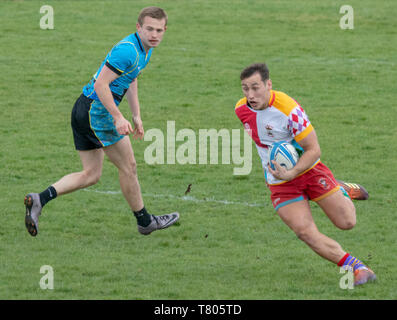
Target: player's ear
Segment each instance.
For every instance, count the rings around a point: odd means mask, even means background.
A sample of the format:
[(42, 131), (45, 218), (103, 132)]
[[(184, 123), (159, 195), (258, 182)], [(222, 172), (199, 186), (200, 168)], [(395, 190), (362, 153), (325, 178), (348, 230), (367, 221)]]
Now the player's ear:
[(267, 84), (266, 84), (269, 90), (272, 90), (272, 83), (271, 79), (268, 79), (267, 82)]

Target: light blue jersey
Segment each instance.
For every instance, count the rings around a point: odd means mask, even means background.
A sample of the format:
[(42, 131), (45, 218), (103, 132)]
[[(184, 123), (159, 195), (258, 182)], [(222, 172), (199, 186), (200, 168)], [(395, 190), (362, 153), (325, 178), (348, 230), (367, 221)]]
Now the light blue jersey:
[(114, 46), (108, 54), (98, 70), (94, 75), (92, 80), (83, 88), (83, 94), (88, 98), (99, 101), (99, 99), (94, 88), (94, 84), (104, 65), (120, 76), (112, 82), (109, 85), (116, 103), (118, 105), (132, 82), (137, 78), (139, 74), (146, 66), (150, 59), (151, 55), (153, 49), (150, 49), (147, 54), (144, 49), (138, 33), (137, 32), (126, 37)]
[(89, 126), (95, 137), (99, 142), (101, 146), (105, 147), (114, 144), (124, 137), (117, 132), (112, 116), (98, 98), (94, 88), (94, 84), (104, 65), (120, 76), (109, 84), (115, 103), (118, 106), (129, 87), (132, 82), (137, 78), (140, 73), (146, 66), (150, 59), (152, 52), (152, 48), (146, 53), (137, 32), (128, 36), (115, 45), (108, 54), (98, 70), (94, 75), (92, 79), (83, 89), (83, 95), (91, 100), (88, 110), (89, 118)]

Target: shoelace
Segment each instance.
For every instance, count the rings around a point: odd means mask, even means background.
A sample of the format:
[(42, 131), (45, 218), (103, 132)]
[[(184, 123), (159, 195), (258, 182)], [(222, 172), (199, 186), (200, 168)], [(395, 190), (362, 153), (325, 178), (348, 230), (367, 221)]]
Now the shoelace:
[(164, 216), (160, 216), (156, 217), (159, 218), (161, 220), (166, 220), (166, 221), (170, 219), (169, 215), (162, 215)]
[(166, 223), (169, 219), (169, 215), (158, 216), (152, 215), (152, 216), (156, 222), (157, 225), (159, 225), (159, 220), (165, 220)]

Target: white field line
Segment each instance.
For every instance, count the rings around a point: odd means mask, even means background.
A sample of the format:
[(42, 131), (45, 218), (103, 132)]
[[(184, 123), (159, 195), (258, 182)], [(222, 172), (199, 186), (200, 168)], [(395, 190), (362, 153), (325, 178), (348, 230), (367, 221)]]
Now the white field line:
[[(169, 194), (158, 194), (142, 193), (143, 197), (164, 198), (168, 198), (180, 200), (185, 201), (189, 201), (197, 203), (206, 203), (204, 202), (218, 203), (228, 205), (239, 205), (253, 207), (263, 207), (265, 206), (264, 202), (263, 204), (243, 202), (239, 202), (226, 200), (218, 200), (211, 197), (210, 198), (200, 199), (194, 198), (196, 197), (185, 195), (187, 196), (177, 196)], [(104, 191), (98, 190), (82, 189), (85, 191), (103, 194), (112, 195), (116, 195), (121, 194), (121, 191)]]

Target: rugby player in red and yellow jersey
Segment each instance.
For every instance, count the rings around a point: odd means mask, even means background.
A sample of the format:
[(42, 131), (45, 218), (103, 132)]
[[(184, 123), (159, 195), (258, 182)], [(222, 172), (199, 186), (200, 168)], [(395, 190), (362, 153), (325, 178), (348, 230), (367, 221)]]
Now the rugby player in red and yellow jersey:
[[(272, 82), (269, 76), (269, 70), (265, 64), (253, 64), (243, 70), (240, 76), (242, 88), (245, 97), (237, 102), (235, 109), (236, 114), (250, 134), (255, 143), (264, 169), (266, 182), (270, 190), (273, 206), (283, 221), (295, 232), (299, 239), (303, 241), (315, 252), (322, 257), (342, 267), (349, 268), (354, 272), (356, 286), (376, 279), (375, 273), (358, 259), (345, 252), (337, 242), (321, 233), (317, 228), (312, 216), (308, 200), (314, 201), (319, 205), (335, 226), (343, 230), (347, 230), (353, 228), (356, 222), (356, 214), (355, 207), (349, 196), (341, 185), (334, 177), (332, 173), (320, 160), (321, 152), (315, 130), (303, 108), (293, 99), (283, 92), (272, 90)], [(302, 153), (297, 163), (292, 169), (288, 170), (274, 162), (275, 171), (269, 166), (268, 148), (273, 142), (286, 141), (295, 145)]]

